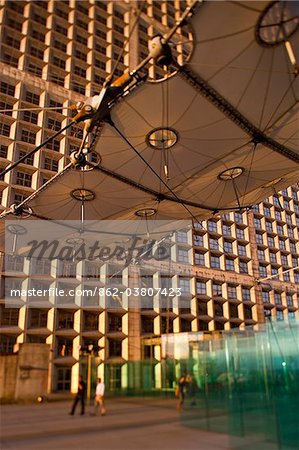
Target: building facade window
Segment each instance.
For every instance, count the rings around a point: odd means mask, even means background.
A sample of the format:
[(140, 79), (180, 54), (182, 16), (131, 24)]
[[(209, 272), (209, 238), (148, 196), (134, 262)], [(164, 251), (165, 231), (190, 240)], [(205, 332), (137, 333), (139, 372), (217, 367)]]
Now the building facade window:
[(188, 250), (182, 249), (179, 248), (178, 251), (178, 262), (188, 263), (189, 261), (189, 255)]
[(223, 230), (223, 235), (226, 236), (230, 236), (232, 235), (231, 226), (223, 224), (222, 228)]
[(203, 247), (204, 245), (204, 243), (203, 236), (199, 235), (194, 235), (193, 240), (194, 238), (194, 244), (195, 246), (199, 246)]
[(227, 271), (234, 271), (235, 269), (235, 267), (234, 260), (229, 258), (226, 258), (225, 261), (225, 267)]
[(244, 287), (242, 287), (242, 300), (245, 301), (251, 301), (250, 288)]
[(240, 239), (244, 240), (245, 238), (245, 231), (241, 228), (236, 228), (236, 230), (237, 238)]
[(269, 247), (275, 247), (275, 242), (273, 237), (268, 236), (268, 239), (267, 237)]
[(238, 252), (239, 256), (245, 256), (247, 255), (246, 250), (246, 246), (244, 245), (238, 244)]
[(10, 308), (6, 307), (3, 305), (1, 305), (0, 314), (0, 322), (1, 326), (18, 326), (19, 316), (19, 309), (17, 308)]
[(205, 266), (205, 257), (204, 253), (195, 252), (194, 255), (194, 261), (196, 265)]
[(218, 239), (211, 238), (210, 237), (209, 242), (210, 249), (215, 250), (219, 250), (219, 246)]
[(10, 135), (10, 126), (9, 124), (1, 123), (0, 126), (0, 134), (3, 136), (9, 137)]
[(287, 305), (289, 306), (293, 306), (294, 302), (293, 301), (293, 295), (291, 294), (287, 294), (286, 297)]
[(183, 231), (179, 231), (176, 233), (177, 237), (177, 241), (180, 243), (188, 243), (188, 237), (187, 232)]
[(260, 228), (258, 229), (262, 228), (261, 224), (261, 220), (258, 218), (254, 218), (254, 224), (255, 228)]
[(220, 269), (220, 258), (218, 256), (212, 255), (211, 256), (211, 268)]
[(45, 157), (44, 162), (44, 169), (53, 171), (57, 172), (58, 170), (58, 161), (51, 158)]
[(274, 297), (275, 303), (276, 305), (280, 305), (282, 304), (281, 293), (277, 292), (274, 292)]
[(213, 283), (212, 286), (212, 292), (213, 296), (218, 297), (222, 297), (222, 285), (217, 283)]
[(244, 223), (243, 222), (243, 215), (241, 213), (237, 212), (236, 211), (234, 215), (235, 219), (235, 223), (236, 222), (240, 224)]
[(17, 171), (16, 176), (16, 184), (19, 185), (25, 186), (27, 187), (31, 187), (32, 180), (32, 176), (31, 174), (19, 171)]
[(28, 327), (31, 328), (47, 328), (48, 310), (44, 309), (42, 309), (30, 308), (28, 311)]
[(259, 275), (263, 278), (265, 278), (267, 275), (267, 271), (265, 266), (261, 265), (259, 265)]
[(262, 245), (263, 243), (263, 235), (261, 233), (257, 233), (256, 231), (256, 240), (257, 244), (258, 244)]
[(237, 298), (237, 290), (235, 286), (230, 286), (229, 284), (228, 289), (228, 300), (236, 300)]
[(185, 278), (180, 278), (179, 281), (179, 288), (180, 288), (182, 292), (189, 293), (190, 291), (190, 280)]
[(13, 353), (14, 346), (16, 343), (16, 338), (15, 336), (3, 335), (1, 336), (0, 345), (0, 354), (9, 354)]
[(118, 340), (110, 339), (108, 339), (108, 344), (109, 356), (110, 358), (117, 357), (121, 357), (122, 355), (122, 342)]
[(213, 221), (208, 221), (208, 231), (217, 233), (217, 223)]
[(98, 330), (99, 322), (99, 318), (98, 314), (90, 312), (84, 311), (83, 314), (83, 330), (86, 331), (96, 331)]
[(6, 145), (1, 144), (0, 147), (0, 157), (3, 158), (7, 158), (8, 152), (8, 146)]
[(8, 83), (2, 81), (0, 84), (0, 92), (2, 93), (10, 96), (13, 97), (15, 96), (15, 86)]
[(263, 303), (270, 303), (270, 295), (268, 291), (262, 291), (262, 297)]
[(267, 217), (271, 217), (271, 215), (270, 208), (265, 206), (264, 207), (264, 215)]
[(240, 261), (239, 264), (239, 269), (240, 273), (248, 273), (248, 266), (247, 262), (243, 261)]
[(25, 99), (26, 101), (35, 105), (39, 105), (40, 97), (39, 95), (30, 91), (26, 91)]
[(206, 295), (206, 282), (200, 281), (196, 281), (196, 290), (197, 294), (204, 295)]
[(232, 243), (228, 241), (224, 241), (224, 251), (227, 253), (233, 253), (233, 247)]
[(36, 133), (28, 130), (23, 129), (21, 133), (21, 140), (28, 143), (35, 144), (36, 137)]
[[(32, 155), (30, 156), (28, 156), (23, 162), (24, 164), (33, 165), (34, 161), (34, 156)], [(21, 158), (25, 157), (28, 153), (28, 151), (23, 150), (19, 150), (19, 158)]]

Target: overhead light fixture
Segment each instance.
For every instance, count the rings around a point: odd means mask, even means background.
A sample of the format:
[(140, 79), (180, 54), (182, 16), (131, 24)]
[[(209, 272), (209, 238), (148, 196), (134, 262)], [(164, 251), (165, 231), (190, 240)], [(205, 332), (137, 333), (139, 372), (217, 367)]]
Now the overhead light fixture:
[(159, 150), (163, 152), (163, 169), (165, 177), (167, 180), (169, 179), (168, 150), (174, 146), (178, 141), (178, 133), (173, 129), (169, 127), (160, 127), (154, 129), (147, 134), (146, 139), (146, 143), (151, 147), (155, 149)]
[(174, 129), (167, 127), (159, 127), (152, 130), (147, 134), (146, 138), (146, 142), (149, 146), (158, 150), (170, 149), (172, 147), (178, 142), (178, 134)]
[(153, 208), (143, 208), (145, 209), (140, 209), (135, 212), (135, 215), (139, 217), (146, 218), (150, 217), (155, 215), (157, 211)]
[(244, 170), (244, 168), (240, 167), (232, 167), (234, 168), (230, 168), (222, 172), (218, 175), (218, 179), (225, 181), (230, 181), (235, 179), (239, 177), (243, 174)]
[(18, 236), (24, 235), (27, 233), (27, 229), (23, 226), (18, 224), (10, 224), (7, 226), (7, 230), (10, 234), (14, 235), (13, 236), (12, 255), (14, 256), (16, 254), (16, 250), (17, 246)]
[(85, 202), (88, 202), (94, 200), (95, 196), (94, 192), (88, 189), (83, 188), (79, 188), (74, 190), (70, 193), (71, 197), (75, 199), (76, 200), (81, 202), (81, 215), (80, 219), (81, 221), (82, 227), (80, 231), (81, 233), (84, 231), (85, 213)]
[(256, 26), (256, 38), (259, 43), (264, 46), (275, 46), (288, 41), (293, 34), (299, 29), (298, 15), (296, 2), (288, 1), (275, 1), (269, 3), (260, 16)]
[(81, 188), (77, 188), (79, 189), (72, 190), (70, 194), (73, 199), (74, 197), (74, 199), (82, 202), (95, 200), (94, 199), (95, 197), (95, 193), (92, 191), (87, 189)]

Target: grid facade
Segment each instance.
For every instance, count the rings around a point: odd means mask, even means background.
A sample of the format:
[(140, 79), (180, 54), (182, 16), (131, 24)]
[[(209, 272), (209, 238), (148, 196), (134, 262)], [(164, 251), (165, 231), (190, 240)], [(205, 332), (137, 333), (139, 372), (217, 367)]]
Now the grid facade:
[[(193, 225), (193, 229), (179, 231), (169, 241), (171, 260), (162, 264), (150, 264), (141, 271), (134, 266), (124, 270), (116, 277), (111, 277), (118, 269), (111, 264), (71, 263), (33, 261), (1, 256), (1, 315), (0, 320), (1, 352), (10, 353), (17, 342), (46, 342), (52, 346), (50, 390), (76, 389), (80, 365), (80, 348), (93, 344), (99, 347), (99, 374), (105, 374), (105, 363), (114, 363), (118, 368), (114, 377), (115, 386), (125, 383), (126, 361), (152, 358), (160, 365), (161, 349), (156, 337), (164, 333), (224, 330), (254, 325), (265, 320), (265, 314), (284, 320), (298, 318), (299, 250), (298, 226), (299, 222), (298, 186), (293, 186), (255, 206), (250, 212), (232, 213)], [(70, 105), (97, 93), (124, 48), (115, 75), (133, 67), (147, 55), (148, 38), (168, 29), (185, 9), (187, 1), (145, 2), (136, 27), (132, 30), (140, 3), (129, 1), (108, 2), (92, 1), (5, 1), (1, 0), (0, 109), (25, 109), (0, 114), (0, 167), (5, 168), (67, 124), (73, 114)], [(64, 167), (69, 160), (69, 155), (80, 146), (83, 126), (77, 125), (61, 133), (48, 145), (8, 174), (0, 182), (2, 208), (19, 203)], [(94, 285), (159, 288), (161, 293), (148, 298), (144, 308), (128, 309), (126, 298), (118, 298), (114, 308), (106, 298), (98, 299), (72, 296), (59, 305), (54, 295), (28, 306), (30, 298), (23, 297), (16, 301), (15, 308), (4, 308), (4, 298), (12, 288), (63, 286), (91, 289)], [(179, 59), (188, 56), (180, 41), (189, 38), (188, 31), (182, 29), (175, 51)], [(171, 287), (181, 289), (182, 295), (169, 301), (162, 289)], [(160, 80), (165, 74), (161, 69), (150, 65), (149, 77)], [(38, 110), (33, 108), (54, 108), (49, 110)]]
[(225, 214), (218, 219), (213, 219), (201, 224), (195, 224), (194, 235), (194, 262), (197, 272), (197, 292), (200, 296), (201, 309), (204, 313), (208, 312), (209, 318), (205, 317), (205, 324), (202, 329), (211, 330), (219, 329), (227, 330), (257, 323), (264, 321), (265, 316), (271, 316), (281, 320), (288, 318), (293, 319), (298, 316), (299, 268), (298, 227), (299, 223), (298, 206), (298, 186), (293, 186), (269, 198), (265, 199), (263, 203), (254, 206), (251, 211), (243, 213), (238, 212)]

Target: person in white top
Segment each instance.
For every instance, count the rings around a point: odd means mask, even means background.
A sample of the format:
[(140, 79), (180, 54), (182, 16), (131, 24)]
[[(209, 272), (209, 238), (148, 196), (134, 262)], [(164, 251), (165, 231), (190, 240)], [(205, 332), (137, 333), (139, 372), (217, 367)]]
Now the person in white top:
[(97, 414), (98, 410), (99, 409), (100, 409), (100, 413), (102, 416), (106, 414), (106, 411), (104, 403), (105, 384), (101, 381), (101, 378), (98, 378), (98, 382), (96, 387), (95, 398), (95, 414)]

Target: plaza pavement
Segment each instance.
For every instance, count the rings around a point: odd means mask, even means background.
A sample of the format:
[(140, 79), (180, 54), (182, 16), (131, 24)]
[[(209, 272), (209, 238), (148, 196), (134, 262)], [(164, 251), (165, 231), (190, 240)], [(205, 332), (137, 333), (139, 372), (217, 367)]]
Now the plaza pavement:
[(186, 427), (181, 423), (180, 414), (175, 410), (176, 400), (170, 400), (135, 398), (115, 398), (106, 400), (107, 415), (103, 417), (90, 415), (93, 411), (92, 406), (88, 407), (84, 416), (79, 415), (81, 405), (78, 405), (75, 417), (68, 415), (72, 402), (56, 402), (37, 404), (13, 404), (1, 406), (1, 450), (45, 450), (99, 450), (217, 450), (230, 450), (230, 437), (224, 434), (214, 433)]

